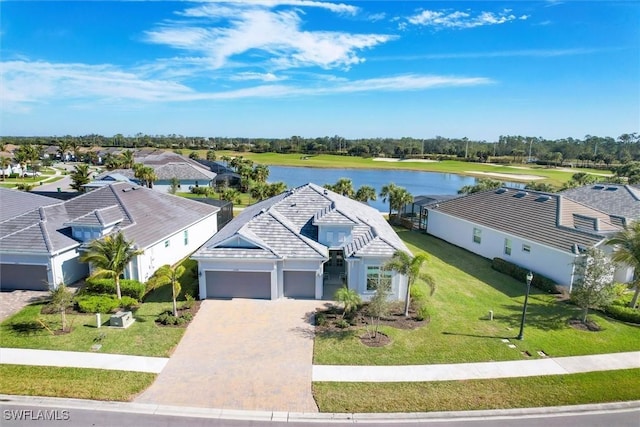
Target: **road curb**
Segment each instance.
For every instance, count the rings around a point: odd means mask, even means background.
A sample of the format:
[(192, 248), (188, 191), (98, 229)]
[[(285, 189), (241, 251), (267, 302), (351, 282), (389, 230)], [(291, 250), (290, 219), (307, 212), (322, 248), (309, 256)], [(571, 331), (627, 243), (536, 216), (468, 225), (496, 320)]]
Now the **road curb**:
[(111, 402), (51, 397), (21, 396), (0, 394), (0, 405), (60, 407), (69, 410), (75, 409), (183, 417), (235, 420), (289, 422), (357, 423), (361, 422), (374, 423), (413, 423), (423, 421), (433, 422), (487, 420), (493, 418), (499, 419), (522, 418), (542, 418), (561, 415), (639, 411), (640, 407), (640, 400), (634, 401), (552, 407), (511, 409), (415, 413), (308, 413), (273, 411), (254, 411), (147, 404), (123, 402)]

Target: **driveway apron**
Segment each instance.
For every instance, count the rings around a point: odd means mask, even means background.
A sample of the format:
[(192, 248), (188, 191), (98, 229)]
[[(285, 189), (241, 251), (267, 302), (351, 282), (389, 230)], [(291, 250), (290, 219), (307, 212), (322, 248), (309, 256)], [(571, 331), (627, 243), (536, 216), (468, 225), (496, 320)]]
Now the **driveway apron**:
[(308, 300), (277, 300), (273, 301), (242, 299), (228, 300), (205, 300), (167, 364), (152, 386), (136, 399), (136, 402), (168, 405), (206, 407), (223, 409), (264, 410), (299, 412), (318, 412), (317, 407), (311, 393), (313, 341), (314, 330), (312, 325), (313, 313), (324, 302)]

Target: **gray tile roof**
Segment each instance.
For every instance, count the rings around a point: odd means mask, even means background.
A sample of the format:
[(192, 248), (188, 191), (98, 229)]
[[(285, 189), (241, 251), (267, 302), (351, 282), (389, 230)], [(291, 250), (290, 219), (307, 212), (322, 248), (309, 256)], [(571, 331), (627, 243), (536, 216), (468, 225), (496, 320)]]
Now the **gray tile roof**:
[(276, 258), (328, 259), (328, 248), (317, 241), (317, 224), (324, 224), (352, 225), (352, 240), (345, 243), (344, 248), (347, 256), (376, 256), (389, 257), (398, 249), (409, 252), (406, 246), (379, 212), (369, 206), (337, 194), (314, 184), (307, 184), (258, 203), (247, 208), (242, 212), (194, 254), (194, 258), (240, 258), (237, 254), (246, 252), (246, 248), (237, 248), (237, 238), (254, 243), (254, 247), (264, 251), (250, 257), (266, 257), (267, 252), (271, 252)]
[(207, 182), (213, 180), (216, 176), (216, 174), (200, 166), (184, 162), (174, 162), (160, 165), (151, 165), (155, 170), (158, 180), (169, 180), (175, 177), (179, 180), (198, 180)]
[(630, 185), (608, 184), (595, 184), (566, 190), (560, 193), (567, 198), (584, 204), (610, 214), (636, 220), (640, 219), (640, 189)]
[(605, 213), (565, 198), (558, 194), (516, 190), (503, 188), (501, 189), (476, 193), (441, 202), (436, 206), (431, 207), (431, 210), (441, 212), (484, 226), (564, 251), (572, 252), (574, 244), (585, 247), (590, 247), (604, 240), (608, 234), (620, 230), (610, 216)]
[(0, 253), (42, 253), (51, 254), (74, 247), (80, 246), (82, 243), (72, 238), (70, 225), (101, 225), (118, 223), (117, 228), (123, 231), (126, 238), (140, 248), (145, 248), (199, 221), (204, 217), (214, 214), (219, 208), (187, 199), (124, 183), (113, 183), (64, 202), (54, 205), (44, 206), (0, 222)]
[(0, 222), (19, 215), (39, 207), (59, 203), (61, 202), (56, 199), (27, 192), (9, 189), (0, 187)]

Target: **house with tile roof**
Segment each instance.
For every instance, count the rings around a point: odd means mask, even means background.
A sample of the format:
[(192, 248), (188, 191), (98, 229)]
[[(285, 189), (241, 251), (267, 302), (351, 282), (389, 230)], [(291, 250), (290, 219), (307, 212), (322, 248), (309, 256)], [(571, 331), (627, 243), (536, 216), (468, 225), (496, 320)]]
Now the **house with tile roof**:
[(135, 158), (136, 163), (141, 163), (154, 169), (157, 178), (152, 187), (158, 191), (168, 192), (171, 187), (171, 182), (173, 178), (178, 179), (182, 191), (188, 191), (190, 187), (207, 186), (212, 187), (216, 174), (196, 161), (191, 159), (169, 151), (157, 151), (149, 153), (143, 152), (137, 152)]
[(560, 192), (564, 197), (616, 216), (624, 218), (628, 221), (635, 220), (640, 220), (640, 188), (632, 185), (609, 184), (600, 183), (591, 185), (568, 189)]
[[(602, 211), (559, 194), (520, 190), (508, 188), (500, 188), (459, 197), (428, 206), (427, 232), (448, 242), (489, 259), (501, 258), (549, 278), (570, 290), (575, 278), (574, 274), (575, 262), (588, 247), (599, 247), (609, 254), (612, 250), (605, 245), (607, 239), (625, 226), (628, 218)], [(632, 279), (633, 271), (625, 267), (617, 267), (615, 281), (627, 282)]]
[(346, 286), (357, 291), (365, 300), (373, 294), (378, 283), (384, 280), (391, 284), (393, 299), (402, 299), (406, 291), (406, 278), (394, 272), (382, 270), (382, 266), (398, 249), (410, 253), (406, 246), (379, 212), (368, 206), (311, 183), (296, 188), (248, 207), (194, 253), (191, 257), (199, 262), (200, 298), (251, 298), (276, 299), (285, 297), (294, 298), (331, 299), (339, 287)]
[[(145, 251), (131, 262), (125, 273), (125, 277), (145, 281), (163, 264), (174, 264), (190, 254), (217, 232), (217, 213), (220, 208), (123, 182), (115, 182), (65, 201), (30, 194), (14, 190), (1, 189), (0, 222), (0, 289), (38, 289), (45, 290), (62, 282), (70, 284), (87, 276), (89, 269), (86, 264), (79, 262), (78, 258), (89, 242), (120, 230), (127, 240), (133, 242), (134, 247)], [(24, 207), (18, 210), (16, 205)]]

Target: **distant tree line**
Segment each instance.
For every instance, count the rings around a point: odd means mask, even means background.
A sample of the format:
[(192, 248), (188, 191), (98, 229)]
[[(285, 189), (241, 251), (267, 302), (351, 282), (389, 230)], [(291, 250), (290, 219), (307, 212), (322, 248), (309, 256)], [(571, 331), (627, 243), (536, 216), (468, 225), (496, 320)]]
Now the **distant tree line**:
[(640, 161), (640, 135), (635, 132), (620, 135), (616, 138), (587, 135), (583, 138), (566, 138), (553, 140), (537, 137), (514, 135), (500, 136), (497, 141), (474, 140), (466, 138), (447, 138), (439, 136), (424, 139), (408, 137), (347, 139), (341, 136), (306, 138), (295, 135), (288, 138), (243, 138), (186, 136), (173, 134), (165, 135), (150, 135), (139, 133), (130, 137), (119, 134), (110, 137), (94, 134), (79, 136), (27, 137), (2, 136), (2, 144), (30, 144), (38, 146), (55, 145), (65, 147), (66, 151), (75, 152), (81, 147), (90, 147), (94, 146), (132, 148), (152, 147), (165, 149), (218, 150), (233, 150), (243, 152), (299, 153), (303, 155), (332, 154), (368, 157), (379, 157), (457, 159), (478, 162), (499, 161), (517, 163), (533, 161), (554, 166), (570, 160), (576, 167), (609, 167), (613, 164), (624, 164), (634, 161)]

